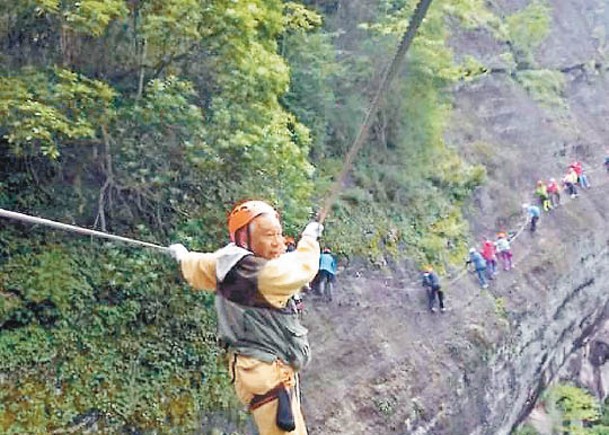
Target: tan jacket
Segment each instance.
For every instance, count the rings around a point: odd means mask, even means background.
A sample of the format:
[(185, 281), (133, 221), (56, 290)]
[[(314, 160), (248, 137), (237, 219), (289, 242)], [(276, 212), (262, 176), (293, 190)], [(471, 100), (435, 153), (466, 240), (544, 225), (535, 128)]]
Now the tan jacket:
[(577, 183), (578, 179), (578, 177), (575, 171), (573, 170), (572, 170), (564, 177), (564, 181), (568, 183), (575, 184)]
[[(297, 247), (294, 251), (286, 253), (275, 259), (268, 260), (261, 269), (258, 275), (258, 288), (260, 292), (273, 307), (284, 308), (291, 296), (297, 293), (314, 278), (318, 270), (320, 252), (319, 243), (312, 237), (303, 237), (298, 243)], [(181, 261), (181, 269), (184, 277), (189, 284), (199, 290), (216, 291), (216, 256), (219, 251), (212, 253), (203, 253), (189, 252)]]

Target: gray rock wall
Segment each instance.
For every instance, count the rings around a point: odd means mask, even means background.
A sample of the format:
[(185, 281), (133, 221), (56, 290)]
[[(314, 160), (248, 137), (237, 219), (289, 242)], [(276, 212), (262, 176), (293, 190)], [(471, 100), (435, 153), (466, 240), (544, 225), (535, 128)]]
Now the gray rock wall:
[[(503, 228), (520, 228), (522, 203), (531, 200), (536, 180), (561, 177), (570, 161), (580, 159), (589, 170), (594, 188), (573, 199), (565, 198), (564, 205), (542, 217), (539, 232), (533, 236), (525, 231), (513, 245), (517, 270), (501, 274), (488, 290), (481, 290), (470, 273), (454, 281), (444, 280), (449, 313), (433, 316), (425, 311), (425, 297), (412, 270), (374, 271), (352, 268), (340, 277), (336, 304), (330, 307), (310, 300), (305, 321), (310, 327), (315, 360), (303, 375), (304, 403), (311, 434), (365, 434), (506, 435), (530, 413), (540, 392), (565, 366), (597, 387), (600, 396), (607, 396), (606, 364), (588, 368), (592, 346), (579, 350), (609, 319), (609, 287), (605, 278), (609, 273), (609, 176), (600, 168), (605, 151), (609, 146), (609, 81), (605, 34), (609, 34), (609, 7), (601, 0), (552, 0), (552, 32), (535, 53), (536, 69), (556, 71), (564, 78), (565, 86), (559, 93), (560, 105), (543, 104), (502, 67), (500, 55), (510, 47), (477, 30), (456, 35), (452, 44), (458, 56), (473, 54), (495, 70), (488, 75), (455, 87), (454, 120), (446, 135), (447, 141), (472, 163), (484, 163), (490, 176), (487, 184), (477, 192), (466, 212), (476, 241)], [(511, 14), (530, 2), (494, 1), (497, 14)], [(603, 346), (597, 343), (594, 354), (597, 362), (606, 357)], [(583, 356), (571, 359), (579, 351)]]

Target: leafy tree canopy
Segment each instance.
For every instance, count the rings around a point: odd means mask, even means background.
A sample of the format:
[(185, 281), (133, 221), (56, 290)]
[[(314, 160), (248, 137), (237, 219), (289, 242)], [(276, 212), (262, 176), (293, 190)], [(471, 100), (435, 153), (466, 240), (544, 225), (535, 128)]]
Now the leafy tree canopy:
[[(0, 8), (0, 207), (165, 244), (179, 240), (192, 249), (214, 250), (226, 241), (225, 214), (236, 200), (254, 197), (269, 200), (282, 212), (286, 234), (296, 237), (325, 196), (360, 125), (384, 65), (388, 63), (415, 4), (409, 1), (353, 2), (354, 16), (340, 15), (339, 1), (223, 0), (7, 0)], [(0, 227), (0, 433), (57, 433), (83, 429), (93, 424), (106, 433), (145, 431), (159, 433), (194, 432), (205, 416), (220, 410), (239, 432), (243, 419), (233, 397), (216, 339), (212, 296), (185, 288), (173, 262), (156, 253), (105, 244), (14, 223)], [(466, 30), (484, 28), (502, 40), (511, 39), (520, 51), (508, 54), (517, 65), (544, 39), (547, 7), (541, 2), (504, 20), (493, 15), (481, 0), (451, 0), (434, 4), (417, 37), (401, 74), (382, 104), (367, 143), (327, 221), (326, 242), (344, 257), (361, 256), (382, 267), (388, 259), (414, 258), (417, 263), (435, 263), (440, 271), (462, 257), (469, 235), (460, 209), (474, 188), (484, 180), (484, 168), (468, 166), (445, 141), (444, 133), (451, 115), (450, 87), (459, 81), (474, 80), (487, 72), (484, 65), (472, 56), (456, 60), (448, 42), (454, 25)], [(537, 76), (521, 76), (521, 82), (546, 101), (561, 87), (558, 78), (541, 90)]]

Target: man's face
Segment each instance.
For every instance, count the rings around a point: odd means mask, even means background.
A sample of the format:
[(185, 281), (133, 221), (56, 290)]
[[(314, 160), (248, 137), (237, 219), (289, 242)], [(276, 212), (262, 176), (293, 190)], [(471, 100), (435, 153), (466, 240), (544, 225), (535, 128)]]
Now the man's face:
[(254, 219), (251, 223), (250, 230), (251, 243), (250, 250), (257, 256), (269, 259), (277, 258), (285, 252), (285, 245), (280, 221), (275, 215), (269, 214), (262, 214)]

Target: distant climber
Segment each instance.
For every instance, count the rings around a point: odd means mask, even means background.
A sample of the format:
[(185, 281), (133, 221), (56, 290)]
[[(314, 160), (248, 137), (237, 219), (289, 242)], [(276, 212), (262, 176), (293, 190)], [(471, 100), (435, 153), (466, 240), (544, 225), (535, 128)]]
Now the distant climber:
[(608, 173), (609, 173), (609, 151), (608, 151), (604, 160), (604, 165)]
[(524, 208), (530, 223), (530, 230), (533, 234), (536, 231), (538, 222), (540, 218), (541, 213), (539, 207), (534, 205), (524, 204), (523, 207)]
[(586, 174), (585, 173), (582, 163), (578, 161), (575, 161), (568, 167), (574, 170), (577, 175), (577, 183), (584, 189), (588, 189), (590, 188), (590, 184)]
[(497, 273), (496, 247), (493, 241), (485, 239), (483, 243), (481, 255), (485, 259), (486, 263), (486, 270), (488, 278), (492, 280)]
[(296, 311), (299, 315), (302, 320), (302, 316), (305, 307), (303, 298), (301, 292), (294, 294), (292, 297)]
[(513, 268), (512, 259), (513, 256), (511, 251), (510, 240), (505, 232), (501, 232), (497, 234), (497, 241), (495, 242), (499, 258), (502, 260), (503, 267), (505, 271), (509, 271)]
[[(296, 310), (302, 318), (302, 314), (304, 311), (304, 302), (302, 294), (308, 292), (310, 289), (308, 284), (301, 288), (300, 292), (294, 294), (292, 297)], [(294, 238), (290, 236), (286, 236), (285, 239), (286, 253), (296, 251), (296, 243)]]
[(573, 168), (569, 168), (567, 173), (563, 179), (563, 182), (571, 198), (574, 198), (578, 196), (578, 193), (576, 187), (577, 182), (578, 178), (577, 174)]
[(294, 238), (289, 236), (286, 236), (285, 238), (286, 252), (291, 252), (295, 250), (296, 248), (296, 244)]
[(440, 281), (438, 275), (434, 272), (433, 267), (429, 265), (423, 269), (422, 280), (422, 286), (426, 289), (428, 298), (428, 307), (431, 313), (436, 311), (434, 306), (436, 298), (438, 299), (438, 305), (440, 312), (445, 312), (444, 299), (444, 295), (441, 289)]
[(279, 215), (273, 207), (263, 201), (248, 201), (235, 206), (229, 216), (228, 226), (231, 243), (214, 253), (189, 252), (182, 244), (170, 245), (169, 252), (179, 262), (185, 280), (196, 289), (215, 289), (215, 305), (218, 317), (219, 337), (228, 350), (230, 364), (229, 368), (238, 398), (252, 413), (261, 435), (306, 435), (307, 431), (300, 407), (300, 383), (298, 373), (310, 360), (310, 352), (306, 329), (302, 326), (292, 297), (315, 276), (319, 265), (319, 245), (317, 241), (323, 229), (319, 223), (311, 222), (305, 228), (295, 250), (284, 254), (285, 246)]
[(337, 266), (336, 259), (332, 254), (330, 248), (325, 247), (320, 256), (319, 270), (318, 274), (319, 276), (318, 281), (319, 291), (321, 296), (326, 302), (330, 302), (333, 300), (334, 284), (336, 278)]
[(486, 274), (486, 261), (482, 256), (476, 249), (472, 247), (469, 251), (469, 255), (465, 265), (473, 264), (479, 282), (482, 288), (487, 288), (488, 286), (485, 276)]
[(544, 211), (550, 211), (552, 208), (549, 195), (547, 189), (547, 187), (543, 181), (539, 180), (536, 187), (535, 194), (538, 198), (540, 202), (540, 204)]
[(549, 194), (551, 203), (553, 208), (554, 208), (560, 205), (560, 198), (561, 200), (560, 193), (561, 189), (555, 178), (550, 178), (548, 183), (547, 186), (547, 193)]

